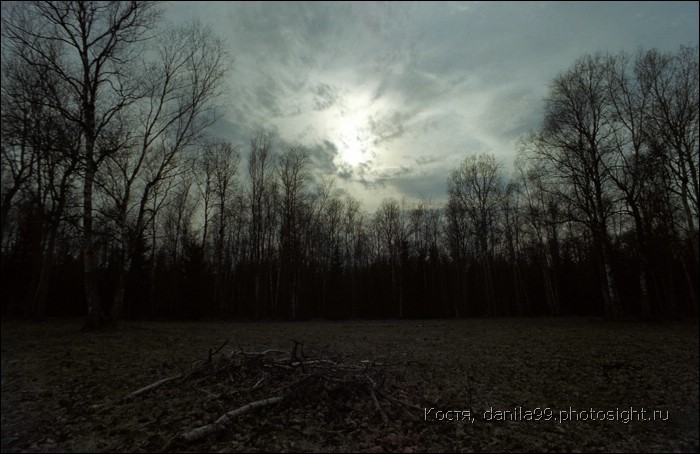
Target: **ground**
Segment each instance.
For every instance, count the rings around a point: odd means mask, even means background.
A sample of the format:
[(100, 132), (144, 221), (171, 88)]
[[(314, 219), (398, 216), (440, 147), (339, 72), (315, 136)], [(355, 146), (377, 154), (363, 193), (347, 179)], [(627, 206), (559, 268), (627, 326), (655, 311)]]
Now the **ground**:
[[(41, 323), (2, 321), (2, 452), (68, 451), (75, 452), (211, 451), (416, 452), (471, 451), (569, 451), (698, 452), (698, 322), (647, 323), (586, 318), (520, 318), (514, 319), (270, 322), (171, 322), (125, 321), (98, 333), (81, 333), (82, 319), (60, 319)], [(303, 343), (305, 354), (329, 357), (349, 365), (371, 364), (385, 373), (388, 393), (416, 407), (379, 399), (386, 423), (367, 390), (335, 387), (310, 388), (279, 403), (236, 417), (222, 432), (194, 442), (185, 442), (179, 436), (249, 402), (279, 395), (281, 388), (257, 384), (257, 372), (242, 366), (214, 375), (177, 379), (127, 400), (125, 395), (164, 378), (183, 374), (202, 366), (227, 338), (229, 342), (215, 357), (228, 358), (233, 350), (260, 351), (270, 348), (290, 351), (295, 340)]]

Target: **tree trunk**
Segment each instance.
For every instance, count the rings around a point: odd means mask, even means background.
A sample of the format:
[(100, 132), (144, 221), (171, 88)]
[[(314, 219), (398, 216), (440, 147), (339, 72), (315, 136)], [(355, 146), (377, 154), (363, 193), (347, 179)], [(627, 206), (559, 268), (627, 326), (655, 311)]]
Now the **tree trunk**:
[(491, 265), (490, 261), (487, 256), (484, 256), (482, 263), (483, 263), (484, 275), (484, 283), (487, 308), (487, 312), (494, 317), (497, 315), (497, 311), (494, 292), (493, 278), (493, 274)]
[(547, 304), (549, 311), (549, 315), (554, 316), (559, 314), (557, 297), (556, 292), (553, 281), (551, 270), (547, 265), (542, 268), (543, 276), (543, 280), (545, 289), (545, 293)]
[(46, 312), (49, 286), (53, 269), (54, 255), (54, 250), (56, 235), (56, 230), (52, 225), (49, 232), (48, 242), (45, 253), (42, 259), (42, 265), (34, 298), (34, 305), (33, 316), (35, 320), (42, 321), (46, 319)]
[[(124, 316), (124, 303), (126, 282), (131, 263), (132, 249), (130, 246), (131, 242), (127, 236), (129, 234), (124, 232), (121, 243), (121, 249), (119, 253), (118, 262), (116, 273), (116, 286), (112, 304), (110, 311), (110, 318), (113, 320), (118, 320)], [(126, 228), (124, 225), (122, 228)]]
[(98, 285), (97, 262), (95, 251), (95, 236), (93, 230), (93, 218), (92, 214), (93, 208), (93, 187), (96, 171), (96, 165), (93, 158), (94, 141), (87, 139), (86, 147), (88, 156), (87, 161), (83, 197), (84, 208), (83, 219), (83, 241), (82, 246), (84, 273), (84, 282), (87, 308), (88, 313), (85, 328), (87, 330), (95, 330), (100, 328), (103, 317)]
[(116, 272), (117, 274), (115, 279), (116, 285), (113, 301), (110, 310), (110, 316), (111, 320), (117, 320), (123, 318), (124, 314), (124, 302), (125, 296), (126, 278), (128, 275), (130, 261), (128, 257), (124, 257), (124, 250), (119, 254), (123, 256), (118, 259), (119, 263)]
[(601, 274), (601, 284), (606, 318), (619, 318), (622, 314), (622, 313), (610, 262), (608, 245), (602, 244), (600, 247), (599, 265)]
[(640, 293), (640, 311), (643, 318), (647, 319), (651, 317), (651, 308), (649, 292), (649, 261), (647, 257), (647, 248), (644, 236), (641, 218), (635, 220), (637, 232), (637, 242), (639, 266), (639, 270), (638, 274)]

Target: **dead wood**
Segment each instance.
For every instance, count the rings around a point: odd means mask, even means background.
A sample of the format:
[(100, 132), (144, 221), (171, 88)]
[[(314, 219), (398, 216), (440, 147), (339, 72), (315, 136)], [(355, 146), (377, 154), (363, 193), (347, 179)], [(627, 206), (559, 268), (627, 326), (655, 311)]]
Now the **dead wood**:
[(236, 409), (230, 411), (223, 415), (214, 422), (210, 424), (196, 428), (182, 435), (185, 440), (190, 442), (195, 441), (217, 432), (224, 430), (227, 424), (234, 418), (257, 408), (263, 407), (275, 404), (283, 400), (283, 397), (274, 397), (265, 399), (249, 403)]
[(382, 418), (384, 425), (387, 426), (389, 422), (386, 414), (382, 408), (378, 400), (375, 392), (373, 387), (369, 386), (368, 387), (368, 388), (375, 406), (375, 407), (380, 414)]
[(211, 364), (212, 360), (212, 357), (215, 355), (228, 343), (229, 339), (226, 339), (224, 342), (216, 351), (212, 352), (212, 350), (210, 347), (209, 351), (209, 355), (208, 360)]
[(342, 395), (344, 399), (360, 400), (367, 399), (367, 405), (374, 408), (385, 426), (389, 426), (390, 418), (386, 410), (396, 404), (413, 409), (420, 409), (415, 405), (392, 396), (386, 388), (387, 373), (385, 364), (365, 359), (358, 364), (343, 363), (339, 356), (307, 355), (301, 342), (294, 340), (290, 351), (268, 349), (257, 352), (244, 350), (240, 345), (227, 356), (213, 357), (227, 344), (228, 340), (215, 351), (209, 349), (207, 360), (192, 363), (188, 371), (159, 381), (133, 392), (126, 397), (136, 396), (179, 378), (180, 386), (193, 386), (203, 391), (210, 401), (240, 400), (247, 395), (248, 402), (225, 413), (213, 422), (188, 431), (172, 439), (170, 443), (176, 440), (192, 442), (222, 431), (237, 417), (258, 408), (267, 407), (285, 401), (298, 408), (313, 403), (327, 408), (334, 403), (324, 400), (322, 396)]
[(175, 376), (168, 377), (146, 386), (139, 389), (125, 396), (123, 399), (127, 399), (138, 395), (154, 389), (166, 383), (176, 379), (182, 377), (182, 375), (177, 375)]

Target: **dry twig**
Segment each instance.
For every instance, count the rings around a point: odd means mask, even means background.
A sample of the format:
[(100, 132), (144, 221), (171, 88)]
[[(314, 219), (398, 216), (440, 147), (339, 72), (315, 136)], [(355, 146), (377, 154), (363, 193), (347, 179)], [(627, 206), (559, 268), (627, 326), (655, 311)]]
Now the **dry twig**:
[(173, 376), (163, 379), (151, 384), (141, 388), (125, 396), (123, 399), (127, 399), (149, 391), (175, 379), (182, 377), (182, 375), (176, 375), (178, 376)]

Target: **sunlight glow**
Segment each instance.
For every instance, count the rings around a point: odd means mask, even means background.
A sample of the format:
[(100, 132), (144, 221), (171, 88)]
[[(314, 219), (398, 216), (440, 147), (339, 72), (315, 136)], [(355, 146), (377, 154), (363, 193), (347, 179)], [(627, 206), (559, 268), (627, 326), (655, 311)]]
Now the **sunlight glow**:
[(333, 112), (333, 117), (328, 121), (329, 131), (329, 137), (335, 138), (334, 142), (338, 150), (338, 154), (335, 159), (336, 164), (356, 167), (371, 160), (374, 153), (372, 149), (376, 138), (373, 133), (370, 125), (372, 117), (385, 108), (384, 100), (373, 99), (371, 90), (366, 89), (355, 89), (348, 92), (339, 108)]
[(340, 154), (340, 158), (344, 162), (350, 165), (355, 166), (360, 164), (366, 160), (366, 156), (368, 141), (366, 136), (354, 121), (349, 121), (340, 128), (339, 146)]

